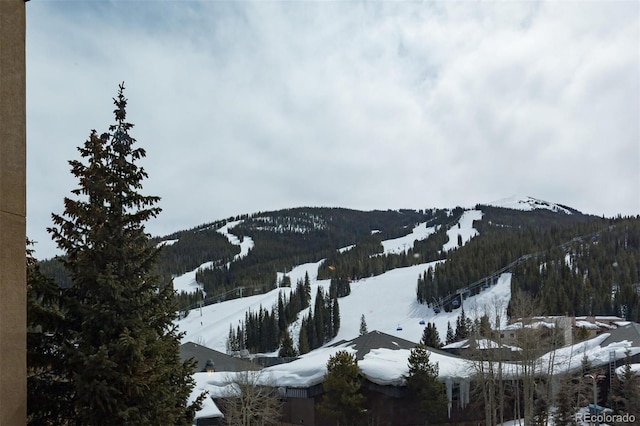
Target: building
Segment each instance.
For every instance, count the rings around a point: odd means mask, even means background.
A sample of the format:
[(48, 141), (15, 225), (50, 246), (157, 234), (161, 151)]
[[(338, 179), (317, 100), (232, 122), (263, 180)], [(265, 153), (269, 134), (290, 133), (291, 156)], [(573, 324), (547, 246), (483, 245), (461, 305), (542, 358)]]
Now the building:
[(26, 64), (25, 50), (26, 8), (24, 0), (1, 0), (0, 5), (0, 263), (1, 267), (0, 281), (0, 358), (2, 365), (0, 372), (0, 425), (26, 425), (27, 404), (26, 369), (26, 193)]
[(183, 362), (193, 358), (196, 362), (196, 372), (212, 372), (216, 371), (233, 372), (259, 370), (261, 366), (248, 360), (230, 356), (226, 354), (192, 342), (188, 342), (180, 345), (180, 355)]

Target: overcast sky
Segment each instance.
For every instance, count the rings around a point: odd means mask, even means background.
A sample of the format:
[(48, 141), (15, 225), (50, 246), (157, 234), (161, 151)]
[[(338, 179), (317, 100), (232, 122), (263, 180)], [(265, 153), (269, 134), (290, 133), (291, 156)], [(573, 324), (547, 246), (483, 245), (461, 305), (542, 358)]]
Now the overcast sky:
[(528, 195), (597, 215), (640, 214), (640, 148), (639, 144), (640, 66), (639, 2), (528, 2), (222, 1), (94, 1), (34, 0), (27, 4), (28, 236), (37, 241), (36, 257), (51, 257), (56, 250), (44, 228), (51, 226), (51, 212), (63, 213), (63, 199), (77, 186), (66, 161), (79, 158), (75, 147), (83, 144), (92, 129), (103, 132), (113, 120), (113, 100), (120, 82), (125, 81), (133, 136), (149, 155), (141, 162), (150, 175), (143, 192), (161, 197), (162, 214), (146, 226), (151, 235), (161, 235), (240, 214), (298, 206), (325, 206), (370, 209), (472, 206), (514, 195)]

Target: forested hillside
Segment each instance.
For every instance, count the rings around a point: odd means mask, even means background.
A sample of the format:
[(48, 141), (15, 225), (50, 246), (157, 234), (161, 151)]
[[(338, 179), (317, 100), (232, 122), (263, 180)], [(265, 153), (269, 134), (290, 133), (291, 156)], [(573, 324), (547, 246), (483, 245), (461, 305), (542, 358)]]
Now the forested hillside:
[[(331, 279), (340, 284), (342, 296), (349, 281), (380, 274), (391, 269), (447, 259), (436, 267), (427, 269), (417, 282), (416, 297), (419, 302), (448, 309), (453, 299), (479, 293), (500, 272), (508, 270), (513, 273), (512, 292), (522, 291), (539, 298), (545, 314), (616, 315), (640, 321), (640, 218), (603, 218), (586, 215), (564, 206), (556, 211), (541, 209), (523, 211), (478, 204), (475, 209), (482, 212), (482, 218), (472, 224), (480, 234), (456, 250), (443, 251), (449, 237), (446, 232), (458, 224), (465, 209), (392, 210), (367, 212), (338, 208), (298, 208), (233, 217), (151, 240), (161, 249), (158, 271), (168, 283), (171, 278), (205, 265), (196, 272), (196, 279), (206, 293), (205, 304), (268, 291), (279, 285), (292, 286), (285, 275), (278, 284), (277, 272), (291, 270), (295, 265), (327, 259), (317, 270), (318, 279)], [(427, 238), (418, 240), (399, 253), (383, 253), (382, 241), (408, 235), (421, 222), (433, 230)], [(254, 245), (247, 255), (238, 258), (240, 248), (217, 230), (229, 222), (235, 225), (230, 230), (240, 241), (249, 237)], [(57, 261), (41, 261), (41, 270), (64, 286), (71, 284)], [(201, 293), (179, 295), (178, 304), (182, 309), (193, 308), (204, 299)]]

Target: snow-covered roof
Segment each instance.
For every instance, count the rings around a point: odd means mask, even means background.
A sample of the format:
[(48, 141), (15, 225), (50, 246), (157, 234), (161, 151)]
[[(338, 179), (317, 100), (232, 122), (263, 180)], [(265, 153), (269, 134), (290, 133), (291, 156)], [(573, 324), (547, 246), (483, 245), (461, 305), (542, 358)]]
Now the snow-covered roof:
[(303, 355), (299, 358), (291, 362), (268, 367), (262, 370), (264, 379), (280, 387), (307, 388), (323, 382), (327, 370), (326, 366), (330, 357), (340, 350), (344, 350), (350, 353), (355, 354), (357, 350), (344, 344), (334, 347), (320, 348)]
[(611, 356), (616, 360), (625, 359), (627, 351), (632, 355), (640, 353), (640, 347), (632, 345), (632, 342), (628, 340), (619, 340), (615, 341), (611, 339), (611, 333), (604, 333), (591, 339), (572, 345), (557, 349), (553, 352), (545, 353), (540, 359), (540, 365), (549, 365), (552, 360), (555, 373), (573, 372), (582, 368), (581, 364), (583, 357), (587, 357), (593, 367), (608, 365)]
[[(632, 363), (634, 364), (630, 364), (631, 371), (633, 372), (635, 376), (640, 376), (640, 364), (636, 363)], [(617, 367), (615, 371), (619, 379), (624, 379), (625, 366), (623, 365), (624, 366)]]
[(542, 327), (551, 329), (556, 327), (556, 323), (545, 321), (536, 321), (523, 325), (522, 321), (518, 321), (500, 328), (501, 331), (518, 330), (523, 328), (531, 328), (536, 329)]
[(470, 346), (469, 341), (468, 339), (464, 339), (464, 340), (453, 342), (443, 346), (442, 348), (443, 350), (450, 349), (462, 349), (469, 348)]
[(224, 417), (222, 413), (215, 403), (212, 398), (218, 396), (220, 392), (219, 388), (226, 386), (223, 384), (218, 385), (219, 382), (214, 380), (214, 377), (221, 378), (223, 373), (195, 373), (193, 376), (195, 383), (195, 385), (187, 402), (191, 403), (203, 392), (208, 392), (202, 403), (202, 407), (196, 414), (195, 418), (209, 418)]
[[(493, 349), (497, 349), (501, 347), (513, 351), (521, 351), (521, 348), (514, 346), (502, 344), (502, 345), (490, 339), (479, 339), (475, 340), (475, 348), (482, 350)], [(472, 343), (471, 339), (465, 339), (461, 341), (454, 342), (444, 346), (442, 349), (467, 349), (471, 347)]]
[(576, 321), (576, 327), (580, 328), (591, 329), (597, 329), (601, 328), (596, 324), (588, 321)]

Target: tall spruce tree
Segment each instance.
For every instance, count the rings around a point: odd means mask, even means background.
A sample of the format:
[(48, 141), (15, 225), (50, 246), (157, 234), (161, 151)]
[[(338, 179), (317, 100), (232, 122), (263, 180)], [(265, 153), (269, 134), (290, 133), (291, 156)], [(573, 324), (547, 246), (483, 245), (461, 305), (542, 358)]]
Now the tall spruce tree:
[(149, 244), (149, 235), (145, 232), (144, 223), (159, 214), (158, 197), (143, 195), (139, 192), (148, 173), (136, 163), (146, 155), (144, 149), (134, 147), (136, 140), (128, 134), (133, 125), (125, 121), (127, 100), (124, 95), (124, 85), (120, 85), (114, 104), (115, 123), (109, 127), (109, 131), (99, 135), (93, 129), (89, 138), (79, 150), (82, 160), (70, 160), (71, 172), (79, 180), (79, 187), (71, 192), (76, 197), (64, 199), (64, 214), (52, 214), (54, 226), (48, 230), (66, 257), (60, 258), (70, 275), (73, 284), (64, 294), (67, 316), (69, 343), (62, 346), (75, 393), (73, 406), (77, 423), (97, 425), (110, 424), (191, 424), (202, 397), (189, 405), (188, 400), (194, 384), (192, 376), (194, 363), (180, 361), (179, 335), (173, 321), (175, 317), (174, 291), (171, 285), (162, 285), (160, 278), (152, 273), (159, 250)]
[(363, 314), (361, 315), (360, 324), (359, 335), (362, 336), (368, 333), (367, 323), (366, 322), (365, 315)]
[(434, 323), (428, 322), (424, 328), (422, 338), (420, 343), (427, 347), (438, 348), (442, 348), (442, 343), (440, 339), (439, 333)]
[(282, 335), (281, 344), (278, 354), (279, 357), (294, 357), (298, 356), (298, 352), (296, 350), (292, 339), (288, 331), (289, 330), (285, 330)]
[(455, 342), (455, 335), (451, 326), (451, 324), (449, 320), (447, 323), (447, 330), (445, 343), (448, 345), (449, 344)]
[(439, 371), (438, 364), (430, 362), (430, 353), (423, 344), (418, 344), (415, 348), (411, 350), (408, 360), (409, 373), (406, 377), (407, 386), (410, 392), (410, 400), (418, 404), (418, 409), (425, 417), (425, 424), (438, 424), (445, 421), (447, 413), (447, 400), (445, 384), (437, 380)]
[(327, 371), (323, 385), (325, 392), (323, 401), (320, 407), (321, 410), (336, 418), (339, 424), (353, 425), (361, 423), (364, 413), (364, 406), (365, 398), (361, 391), (362, 382), (356, 357), (345, 350), (340, 350), (330, 357), (327, 363)]

